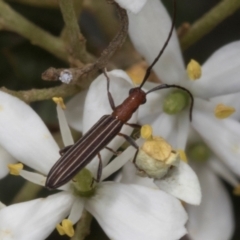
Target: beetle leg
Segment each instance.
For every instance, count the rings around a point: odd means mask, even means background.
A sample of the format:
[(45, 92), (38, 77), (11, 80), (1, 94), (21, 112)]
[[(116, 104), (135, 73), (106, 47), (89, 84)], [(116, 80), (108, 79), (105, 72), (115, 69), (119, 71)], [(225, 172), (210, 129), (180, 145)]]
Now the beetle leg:
[(127, 125), (133, 128), (137, 129), (141, 129), (142, 126), (138, 124), (130, 123), (124, 123)]
[(119, 151), (115, 151), (111, 148), (106, 146), (105, 148), (113, 153), (114, 155), (118, 156), (123, 152)]
[(103, 70), (103, 74), (104, 74), (107, 80), (107, 89), (108, 99), (111, 107), (113, 111), (114, 111), (116, 107), (115, 108), (115, 104), (111, 93), (109, 89), (110, 85), (110, 80), (107, 74), (106, 69), (105, 67)]
[(68, 146), (67, 146), (59, 150), (59, 154), (62, 156), (74, 145), (70, 145)]

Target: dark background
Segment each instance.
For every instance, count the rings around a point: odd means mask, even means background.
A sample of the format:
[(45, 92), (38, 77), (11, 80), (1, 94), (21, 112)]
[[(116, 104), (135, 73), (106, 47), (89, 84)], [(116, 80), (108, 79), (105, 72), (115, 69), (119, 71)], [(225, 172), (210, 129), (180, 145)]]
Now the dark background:
[[(15, 90), (27, 90), (33, 88), (40, 88), (53, 86), (58, 83), (46, 82), (41, 80), (41, 73), (50, 66), (59, 67), (67, 67), (67, 64), (57, 59), (44, 50), (36, 46), (31, 45), (28, 40), (12, 32), (0, 31), (0, 85)], [(187, 63), (192, 58), (198, 60), (201, 64), (218, 48), (232, 41), (240, 39), (240, 11), (237, 11), (234, 15), (230, 17), (223, 22), (210, 33), (198, 42), (184, 52), (184, 57)], [(63, 26), (63, 22), (60, 11), (56, 8), (50, 9), (34, 7), (11, 2), (11, 6), (17, 11), (33, 22), (55, 35), (59, 35)], [(82, 30), (88, 40), (88, 47), (94, 54), (98, 54), (108, 44), (109, 40), (107, 36), (98, 24), (97, 20), (91, 12), (84, 10), (79, 20)], [(187, 0), (179, 0), (177, 11), (177, 28), (181, 23), (186, 22), (191, 23), (195, 21), (221, 1), (215, 0), (197, 0), (193, 1)], [(9, 176), (0, 181), (0, 198), (3, 203), (10, 204), (14, 195), (20, 188), (24, 182), (22, 179), (11, 176)], [(52, 113), (55, 106), (52, 101), (47, 101), (31, 103), (34, 109), (38, 112), (52, 132), (58, 131), (58, 124), (56, 120), (56, 116)], [(236, 227), (235, 233), (232, 240), (240, 239), (240, 197), (233, 196), (231, 187), (225, 184), (232, 198), (235, 211)], [(97, 222), (93, 222), (92, 226), (94, 233), (86, 239), (106, 239), (101, 231), (97, 226)], [(60, 237), (57, 233), (53, 233), (48, 239), (69, 239), (66, 237)], [(171, 12), (171, 1), (163, 0), (166, 5)], [(46, 196), (48, 192), (42, 191), (39, 195)], [(108, 26), (103, 29), (106, 30)]]

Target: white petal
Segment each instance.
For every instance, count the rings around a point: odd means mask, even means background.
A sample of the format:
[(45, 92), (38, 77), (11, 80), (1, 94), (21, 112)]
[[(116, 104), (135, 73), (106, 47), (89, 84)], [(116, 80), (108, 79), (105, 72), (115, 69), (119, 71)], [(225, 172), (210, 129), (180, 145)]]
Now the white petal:
[(151, 188), (155, 188), (156, 190), (156, 186), (153, 182), (153, 179), (146, 177), (141, 177), (137, 175), (137, 170), (133, 163), (131, 162), (129, 162), (125, 164), (121, 172), (122, 174), (121, 183), (134, 184), (135, 184)]
[(206, 166), (202, 166), (201, 167), (199, 163), (196, 170), (201, 184), (202, 192), (203, 197), (200, 206), (194, 206), (188, 205), (187, 208), (189, 215), (188, 229), (191, 239), (198, 240), (208, 239), (215, 240), (222, 240), (231, 239), (232, 234), (234, 226), (233, 219), (233, 215), (231, 203), (228, 195), (221, 182), (211, 170)]
[(240, 161), (237, 160), (240, 158), (240, 124), (235, 120), (230, 118), (222, 120), (216, 119), (213, 115), (209, 115), (208, 108), (210, 104), (204, 101), (198, 101), (196, 102), (201, 102), (203, 108), (199, 109), (200, 108), (196, 107), (193, 113), (194, 119), (192, 124), (195, 129), (200, 135), (215, 154), (220, 159), (236, 174), (240, 177)]
[[(150, 0), (142, 9), (138, 14), (133, 14), (129, 13), (129, 34), (132, 41), (137, 50), (143, 55), (148, 63), (151, 64), (156, 57), (163, 45), (166, 40), (170, 30), (171, 24), (170, 19), (166, 10), (162, 4), (160, 0)], [(186, 77), (185, 69), (176, 33), (174, 32), (166, 49), (164, 53), (154, 67), (155, 72), (162, 82), (170, 84), (177, 83), (182, 80), (187, 78)]]
[(158, 118), (151, 124), (153, 129), (153, 135), (157, 136), (161, 136), (162, 137), (166, 140), (168, 140), (171, 133), (172, 133), (176, 134), (176, 130), (177, 130), (176, 126), (177, 118), (174, 116), (165, 113), (161, 113)]
[(184, 227), (187, 217), (185, 212), (179, 201), (167, 194), (161, 191), (134, 185), (128, 185), (108, 182), (100, 185), (95, 196), (88, 200), (86, 204), (86, 208), (97, 220), (108, 236), (109, 238), (117, 240), (134, 240), (132, 239), (145, 240), (147, 239), (156, 240), (162, 239), (167, 240), (174, 240), (178, 239), (186, 233), (185, 227)]
[(18, 161), (10, 155), (5, 149), (0, 146), (0, 179), (6, 176), (9, 172), (9, 170), (7, 166), (8, 164), (15, 163)]
[(46, 178), (46, 177), (40, 174), (34, 172), (30, 172), (25, 170), (21, 170), (20, 172), (20, 176), (21, 176), (25, 179), (36, 184), (43, 186), (45, 186)]
[(0, 203), (0, 210), (6, 207), (6, 205), (1, 202)]
[(5, 239), (10, 240), (42, 240), (46, 238), (54, 229), (57, 223), (58, 223), (64, 218), (68, 215), (71, 206), (75, 198), (71, 195), (63, 192), (51, 196), (44, 199), (42, 198), (23, 203), (15, 204), (8, 207), (4, 208), (0, 211), (0, 239), (5, 240)]
[(205, 63), (202, 68), (202, 78), (194, 82), (194, 87), (192, 90), (194, 95), (204, 98), (208, 98), (223, 95), (239, 92), (240, 90), (239, 78), (240, 70), (240, 61), (239, 57), (240, 53), (240, 41), (236, 41), (224, 46), (215, 52)]
[(75, 199), (71, 209), (68, 219), (74, 224), (78, 222), (77, 221), (81, 218), (83, 210), (84, 210), (84, 205), (85, 199), (83, 198), (78, 198), (80, 197), (76, 198)]
[(237, 187), (239, 184), (238, 180), (232, 172), (230, 172), (226, 165), (220, 160), (213, 157), (209, 160), (208, 159), (208, 163), (212, 170), (214, 172), (223, 179), (234, 187)]
[(49, 169), (55, 162), (59, 158), (58, 149), (59, 149), (56, 143), (48, 130), (38, 115), (26, 104), (17, 98), (3, 92), (0, 92), (0, 144), (15, 158), (27, 165), (45, 174), (49, 171)]
[(141, 124), (151, 124), (162, 112), (162, 104), (165, 94), (161, 94), (164, 92), (154, 92), (147, 95), (147, 102), (143, 105), (139, 107), (138, 116), (138, 122)]
[(116, 0), (116, 1), (121, 7), (134, 13), (138, 13), (146, 3), (148, 1), (146, 0), (130, 0), (132, 1), (126, 0)]
[[(134, 147), (130, 146), (118, 156), (105, 167), (104, 168), (102, 172), (102, 177), (101, 179), (103, 180), (110, 176), (112, 174), (117, 171), (131, 159), (133, 159), (135, 154), (136, 150)], [(136, 141), (137, 145), (139, 142), (140, 141)]]
[(189, 109), (187, 109), (178, 114), (177, 121), (177, 134), (176, 132), (177, 139), (176, 148), (184, 150), (186, 145), (189, 131), (190, 127), (189, 113)]
[(182, 161), (181, 160), (179, 164), (177, 167), (173, 167), (169, 172), (166, 177), (160, 180), (155, 180), (155, 184), (162, 190), (188, 203), (196, 205), (200, 204), (201, 200), (201, 191), (199, 182), (197, 177), (195, 173), (188, 164), (187, 164)]
[(56, 106), (58, 117), (60, 128), (62, 139), (65, 147), (74, 144), (74, 141), (69, 127), (67, 121), (64, 110), (57, 104), (57, 108)]
[(85, 99), (87, 94), (87, 90), (83, 91), (82, 91), (78, 94), (74, 96), (71, 100), (67, 102), (66, 107), (65, 113), (69, 124), (72, 128), (80, 132), (84, 131), (83, 130), (82, 122), (83, 118), (83, 112)]

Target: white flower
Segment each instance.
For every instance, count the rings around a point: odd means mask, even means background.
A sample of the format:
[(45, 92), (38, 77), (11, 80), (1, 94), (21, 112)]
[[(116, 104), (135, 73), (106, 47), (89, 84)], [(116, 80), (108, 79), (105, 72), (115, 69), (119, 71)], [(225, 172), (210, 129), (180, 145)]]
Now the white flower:
[[(163, 55), (154, 67), (154, 71), (163, 83), (180, 85), (188, 89), (193, 94), (195, 105), (194, 103), (192, 126), (199, 134), (219, 159), (236, 174), (240, 177), (240, 163), (238, 160), (240, 156), (240, 125), (235, 119), (231, 118), (222, 120), (218, 119), (214, 116), (214, 112), (216, 105), (222, 103), (227, 105), (227, 102), (215, 102), (225, 100), (219, 96), (240, 92), (239, 76), (240, 70), (240, 41), (233, 42), (223, 47), (214, 53), (204, 64), (202, 68), (202, 76), (199, 80), (193, 81), (188, 80), (180, 50), (178, 41), (175, 31)], [(138, 51), (143, 55), (149, 64), (153, 61), (166, 39), (170, 29), (171, 21), (160, 1), (156, 0), (152, 0), (147, 2), (138, 14), (128, 13), (130, 25), (129, 30), (130, 37)], [(163, 107), (159, 106), (171, 91), (167, 90), (153, 97), (149, 96), (147, 104), (144, 107), (140, 108), (139, 115), (140, 122), (149, 123), (153, 126), (154, 133), (165, 138), (177, 149), (184, 149), (188, 140), (189, 122), (188, 111), (184, 110), (174, 115), (169, 115), (163, 111)], [(230, 204), (223, 189), (215, 176), (208, 176), (216, 186), (219, 197), (214, 196), (210, 189), (210, 183), (205, 185), (203, 191), (203, 202), (199, 209), (192, 207), (191, 208), (196, 210), (194, 214), (190, 214), (190, 223), (196, 220), (196, 228), (200, 223), (199, 214), (203, 212), (203, 209), (206, 205), (206, 213), (212, 197), (219, 200), (209, 215), (209, 222), (215, 223), (215, 225), (209, 225), (210, 232), (205, 228), (207, 224), (200, 230), (196, 232), (189, 230), (193, 239), (227, 239), (231, 236), (233, 227), (232, 218), (232, 214)], [(236, 102), (229, 106), (235, 107), (238, 111), (239, 107)], [(227, 215), (228, 224), (220, 219)], [(223, 210), (219, 203), (221, 200), (221, 205), (228, 206)], [(150, 88), (151, 84), (146, 84), (146, 88)], [(201, 182), (204, 175), (199, 175)], [(208, 169), (206, 175), (213, 171)], [(239, 112), (235, 114), (239, 117)], [(189, 223), (189, 227), (194, 226)]]
[[(39, 199), (6, 207), (0, 210), (0, 236), (2, 240), (11, 239), (22, 240), (45, 239), (62, 219), (66, 217), (74, 224), (78, 221), (84, 208), (92, 214), (97, 220), (108, 236), (109, 238), (122, 240), (123, 239), (167, 239), (171, 240), (178, 239), (186, 233), (185, 225), (187, 218), (186, 214), (180, 202), (173, 197), (159, 190), (136, 185), (108, 182), (101, 182), (96, 187), (95, 193), (90, 197), (74, 196), (71, 183), (62, 186), (63, 192), (55, 194), (44, 199)], [(51, 167), (59, 157), (58, 151), (59, 149), (51, 135), (41, 120), (31, 108), (20, 100), (0, 91), (0, 102), (2, 111), (0, 113), (0, 144), (20, 161), (41, 173), (46, 175)], [(90, 126), (93, 119), (98, 117), (99, 114), (103, 115), (107, 110), (103, 103), (98, 100), (94, 101), (95, 97), (103, 97), (100, 95), (105, 95), (105, 91), (100, 91), (98, 84), (106, 79), (101, 75), (92, 85), (86, 100), (84, 110), (88, 116), (88, 120), (83, 125), (84, 131)], [(44, 185), (45, 181), (45, 177), (41, 174), (20, 170), (19, 172), (21, 176), (35, 183)], [(64, 132), (64, 142), (67, 144), (72, 141), (66, 125), (66, 120), (59, 107), (58, 109), (61, 131)], [(122, 138), (117, 138), (112, 143), (113, 147), (118, 146), (122, 144)], [(93, 114), (88, 112), (90, 107), (87, 103), (91, 97), (91, 105), (94, 109)], [(96, 164), (92, 163), (89, 168), (94, 171)], [(121, 79), (116, 76), (116, 81), (121, 81)], [(110, 157), (109, 153), (104, 154)], [(129, 134), (129, 129), (125, 131)], [(119, 87), (119, 83), (115, 86)]]
[[(201, 194), (200, 185), (197, 177), (195, 173), (188, 164), (180, 160), (176, 153), (168, 159), (169, 163), (168, 167), (166, 161), (162, 164), (161, 163), (162, 160), (155, 160), (163, 155), (167, 156), (171, 152), (171, 147), (168, 143), (164, 143), (164, 139), (161, 139), (161, 141), (156, 143), (159, 146), (153, 145), (154, 149), (151, 150), (154, 152), (155, 157), (149, 161), (149, 153), (147, 157), (147, 162), (142, 162), (139, 170), (143, 170), (146, 174), (153, 179), (139, 177), (136, 167), (131, 163), (124, 164), (128, 161), (133, 159), (134, 153), (136, 150), (132, 147), (130, 147), (117, 157), (104, 168), (102, 175), (104, 178), (109, 176), (114, 169), (116, 170), (123, 166), (124, 166), (119, 179), (118, 180), (124, 183), (132, 183), (155, 188), (158, 187), (162, 190), (190, 204), (199, 205), (201, 200)], [(141, 147), (143, 141), (142, 139), (136, 141)], [(147, 147), (149, 152), (151, 151), (149, 144)], [(139, 160), (137, 160), (136, 164), (139, 168)], [(142, 146), (139, 151), (142, 152)], [(156, 148), (158, 148), (158, 153), (156, 152)], [(137, 158), (141, 155), (143, 154), (138, 154)], [(155, 139), (159, 139), (158, 137), (154, 137)], [(144, 159), (146, 156), (144, 154)], [(173, 166), (170, 168), (171, 164)]]

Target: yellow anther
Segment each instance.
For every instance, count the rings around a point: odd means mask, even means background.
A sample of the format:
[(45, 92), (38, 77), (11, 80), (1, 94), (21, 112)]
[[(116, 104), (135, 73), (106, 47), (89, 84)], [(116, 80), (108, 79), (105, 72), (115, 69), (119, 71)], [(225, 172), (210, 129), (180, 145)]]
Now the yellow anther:
[(146, 66), (142, 62), (140, 63), (135, 64), (128, 69), (126, 70), (128, 71), (126, 71), (129, 76), (132, 80), (132, 82), (136, 85), (140, 85), (144, 77), (146, 70)]
[(53, 97), (52, 100), (64, 110), (66, 109), (66, 107), (62, 98), (60, 97)]
[(187, 70), (188, 76), (190, 80), (196, 80), (200, 78), (202, 73), (200, 64), (196, 61), (192, 59), (191, 60), (188, 64), (187, 66)]
[(8, 164), (8, 166), (10, 174), (18, 176), (20, 173), (20, 172), (23, 168), (23, 164), (22, 163), (19, 163), (15, 164)]
[(188, 163), (188, 161), (185, 151), (181, 149), (178, 149), (177, 151), (179, 154), (180, 159), (185, 162)]
[(235, 195), (240, 196), (240, 184), (238, 185), (234, 188), (233, 193)]
[(145, 139), (152, 139), (152, 127), (149, 125), (143, 125), (141, 128), (140, 133), (142, 138)]
[(147, 139), (139, 150), (138, 154), (135, 160), (135, 163), (138, 168), (139, 171), (140, 169), (141, 176), (147, 176), (151, 178), (158, 179), (160, 179), (165, 176), (168, 172), (171, 166), (175, 166), (177, 165), (179, 161), (178, 154), (172, 148), (163, 138), (152, 136), (151, 139)]
[(65, 235), (65, 234), (70, 237), (73, 237), (74, 235), (74, 230), (72, 222), (68, 219), (64, 219), (62, 222), (62, 225), (58, 224), (57, 224), (56, 228), (60, 235)]
[(152, 137), (152, 140), (147, 140), (143, 145), (141, 148), (144, 152), (154, 159), (157, 160), (161, 161), (165, 161), (168, 159), (172, 152), (172, 148), (163, 138), (157, 137)]
[(231, 107), (232, 106), (227, 106), (223, 104), (218, 104), (215, 108), (214, 113), (216, 118), (223, 119), (224, 119), (230, 116), (236, 111), (235, 108)]

